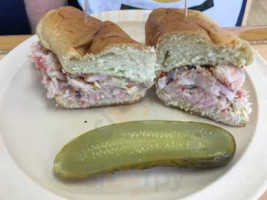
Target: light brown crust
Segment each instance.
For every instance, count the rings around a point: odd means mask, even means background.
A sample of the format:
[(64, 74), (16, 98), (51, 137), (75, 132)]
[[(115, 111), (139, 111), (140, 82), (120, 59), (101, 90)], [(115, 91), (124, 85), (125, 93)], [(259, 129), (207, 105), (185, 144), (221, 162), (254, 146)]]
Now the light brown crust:
[[(181, 103), (177, 106), (175, 106), (164, 101), (164, 99), (160, 97), (160, 96), (157, 91), (157, 94), (161, 103), (168, 107), (175, 108), (173, 109), (178, 109), (181, 111), (182, 111), (191, 115), (195, 115), (201, 117), (203, 117), (210, 120), (226, 125), (232, 126), (235, 127), (245, 127), (248, 122), (246, 121), (242, 121), (238, 122), (225, 119), (223, 116), (219, 117), (214, 117), (214, 113), (216, 112), (213, 112), (209, 114), (204, 114), (203, 116), (203, 110), (195, 108), (194, 105), (188, 106), (182, 106), (182, 103)], [(218, 115), (221, 113), (215, 113)], [(188, 102), (185, 103), (188, 104)]]
[(82, 105), (81, 106), (78, 102), (75, 104), (71, 104), (62, 96), (57, 96), (56, 95), (55, 100), (59, 107), (69, 109), (85, 109), (90, 108), (107, 107), (112, 106), (129, 105), (138, 102), (142, 97), (141, 95), (140, 98), (132, 99), (132, 100), (116, 102), (108, 103), (98, 103), (94, 105), (93, 105), (89, 103)]
[(205, 115), (203, 116), (201, 112), (202, 111), (190, 110), (185, 110), (183, 107), (179, 106), (167, 105), (169, 104), (164, 103), (163, 99), (162, 101), (165, 105), (166, 106), (178, 109), (184, 112), (189, 114), (198, 116), (203, 117), (210, 120), (226, 125), (236, 127), (245, 127), (247, 123), (248, 122), (243, 122), (243, 121), (239, 123), (235, 123), (230, 121), (225, 120), (224, 118), (219, 119), (212, 117), (214, 116)]
[(188, 10), (188, 15), (189, 16), (185, 17), (184, 10), (178, 9), (169, 9), (162, 8), (152, 11), (146, 23), (146, 44), (149, 45), (154, 46), (164, 37), (169, 34), (180, 33), (182, 32), (187, 33), (193, 33), (202, 35), (210, 39), (213, 44), (220, 45), (225, 45), (233, 48), (243, 42), (241, 39), (229, 32), (221, 28), (214, 22), (202, 13), (198, 11)]
[(144, 48), (144, 46), (134, 40), (120, 28), (114, 23), (109, 21), (103, 22), (94, 17), (88, 16), (88, 21), (86, 24), (84, 21), (84, 17), (83, 12), (73, 7), (64, 7), (48, 12), (40, 21), (37, 28), (37, 33), (39, 37), (41, 44), (46, 48), (54, 52), (59, 58), (61, 60), (62, 57), (75, 57), (80, 58), (88, 54), (99, 54), (109, 48), (113, 46), (128, 45), (132, 45), (137, 46), (140, 48)]

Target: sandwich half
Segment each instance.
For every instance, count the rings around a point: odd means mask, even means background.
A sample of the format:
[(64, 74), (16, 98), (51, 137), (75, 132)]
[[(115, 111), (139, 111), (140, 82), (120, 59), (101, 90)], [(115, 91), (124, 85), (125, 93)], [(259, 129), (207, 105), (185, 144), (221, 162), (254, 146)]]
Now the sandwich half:
[(153, 48), (145, 46), (135, 41), (114, 23), (107, 21), (103, 22), (88, 15), (87, 24), (84, 20), (83, 12), (73, 7), (64, 7), (48, 12), (40, 21), (37, 28), (37, 34), (40, 41), (32, 46), (32, 55), (42, 79), (42, 83), (47, 90), (47, 94), (48, 98), (54, 98), (59, 105), (66, 108), (83, 108), (124, 104), (129, 104), (137, 101), (144, 96), (148, 88), (152, 87), (155, 74), (156, 54)]
[(156, 47), (158, 59), (158, 66), (156, 70), (156, 77), (155, 82), (157, 95), (163, 101), (165, 105), (175, 107), (190, 113), (206, 117), (225, 124), (236, 126), (243, 126), (249, 121), (249, 117), (251, 110), (247, 92), (242, 87), (245, 81), (245, 74), (244, 67), (253, 62), (253, 51), (249, 44), (236, 36), (219, 27), (202, 13), (197, 11), (189, 10), (187, 18), (184, 15), (184, 10), (176, 9), (157, 9), (151, 13), (146, 23), (146, 44)]

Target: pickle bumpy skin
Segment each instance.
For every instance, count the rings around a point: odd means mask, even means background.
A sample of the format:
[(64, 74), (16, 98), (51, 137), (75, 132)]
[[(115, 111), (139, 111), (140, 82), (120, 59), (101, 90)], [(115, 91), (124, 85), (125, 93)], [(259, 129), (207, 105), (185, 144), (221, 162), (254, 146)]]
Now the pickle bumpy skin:
[(209, 168), (223, 166), (229, 163), (232, 159), (234, 155), (236, 147), (234, 138), (229, 132), (219, 127), (205, 123), (191, 122), (167, 121), (135, 121), (110, 125), (92, 130), (74, 139), (64, 146), (55, 158), (54, 165), (54, 172), (60, 176), (66, 178), (78, 178), (85, 177), (97, 174), (108, 173), (120, 170), (137, 169), (149, 168), (159, 166), (168, 166), (186, 168)]

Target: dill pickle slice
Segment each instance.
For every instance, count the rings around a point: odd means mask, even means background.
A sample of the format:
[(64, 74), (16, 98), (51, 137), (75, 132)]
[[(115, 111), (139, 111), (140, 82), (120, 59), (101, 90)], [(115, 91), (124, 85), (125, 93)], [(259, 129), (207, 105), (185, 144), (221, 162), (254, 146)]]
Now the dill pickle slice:
[(137, 169), (149, 168), (159, 166), (168, 166), (186, 168), (209, 168), (223, 166), (229, 163), (232, 159), (234, 155), (236, 147), (234, 138), (229, 132), (219, 127), (205, 123), (172, 121), (135, 121), (110, 125), (92, 130), (74, 139), (64, 146), (55, 158), (54, 165), (54, 172), (60, 176), (66, 178), (80, 178), (102, 173), (108, 173), (120, 170)]

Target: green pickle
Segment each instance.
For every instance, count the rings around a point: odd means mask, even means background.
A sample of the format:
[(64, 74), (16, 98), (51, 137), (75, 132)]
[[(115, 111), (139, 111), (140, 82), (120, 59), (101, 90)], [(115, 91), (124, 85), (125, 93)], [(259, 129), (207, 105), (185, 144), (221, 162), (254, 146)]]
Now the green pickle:
[(74, 139), (64, 146), (55, 158), (54, 165), (54, 172), (58, 175), (65, 178), (78, 178), (85, 177), (97, 174), (108, 173), (121, 170), (136, 169), (144, 169), (159, 166), (189, 168), (210, 168), (223, 166), (229, 163), (232, 159), (235, 153), (236, 147), (234, 138), (229, 132), (219, 127), (205, 123), (172, 121), (155, 121), (137, 121), (115, 124), (95, 129), (88, 132)]

